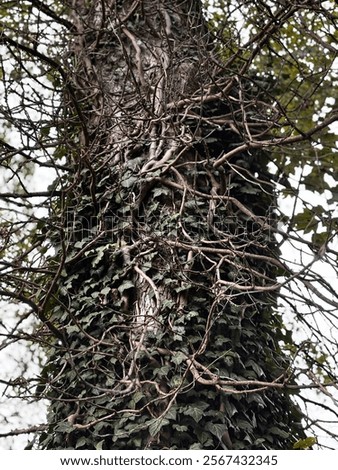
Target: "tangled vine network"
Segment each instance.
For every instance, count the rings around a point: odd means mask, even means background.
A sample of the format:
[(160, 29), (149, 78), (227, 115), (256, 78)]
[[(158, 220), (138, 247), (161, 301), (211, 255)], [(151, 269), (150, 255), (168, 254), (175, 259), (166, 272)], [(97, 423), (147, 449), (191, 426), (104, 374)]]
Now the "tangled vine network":
[[(0, 239), (1, 353), (11, 364), (0, 379), (3, 388), (4, 440), (21, 435), (34, 436), (27, 446), (48, 449), (288, 449), (337, 446), (337, 241), (337, 181), (335, 88), (328, 98), (327, 87), (337, 84), (337, 13), (332, 2), (238, 2), (185, 0), (69, 0), (65, 2), (27, 0), (1, 5), (1, 146)], [(10, 405), (19, 401), (31, 407), (48, 401), (47, 418), (34, 422), (24, 419), (22, 408)]]

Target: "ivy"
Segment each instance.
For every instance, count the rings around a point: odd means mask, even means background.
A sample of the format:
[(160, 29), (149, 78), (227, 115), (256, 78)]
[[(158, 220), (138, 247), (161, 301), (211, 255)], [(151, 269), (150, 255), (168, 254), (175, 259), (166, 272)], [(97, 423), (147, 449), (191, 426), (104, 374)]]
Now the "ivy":
[[(16, 293), (30, 302), (42, 326), (38, 336), (47, 358), (36, 394), (49, 400), (48, 431), (39, 435), (42, 449), (304, 449), (314, 444), (302, 428), (302, 415), (292, 395), (299, 395), (297, 361), (303, 361), (328, 383), (332, 380), (325, 351), (296, 343), (281, 309), (296, 310), (289, 287), (295, 280), (305, 304), (319, 310), (318, 303), (302, 292), (315, 278), (306, 266), (290, 266), (281, 256), (284, 240), (296, 241), (314, 254), (312, 265), (323, 255), (337, 229), (337, 216), (323, 203), (304, 200), (285, 216), (280, 214), (277, 197), (298, 199), (298, 187), (317, 195), (329, 194), (328, 205), (337, 202), (335, 136), (330, 130), (311, 132), (335, 112), (335, 91), (330, 99), (321, 83), (328, 83), (333, 57), (332, 47), (321, 55), (321, 42), (333, 44), (337, 34), (324, 26), (328, 6), (284, 5), (270, 3), (217, 1), (207, 24), (201, 20), (201, 2), (174, 2), (170, 9), (149, 9), (153, 2), (136, 5), (130, 10), (120, 2), (101, 17), (95, 1), (88, 5), (79, 0), (70, 17), (83, 32), (78, 36), (64, 17), (67, 11), (56, 1), (60, 24), (68, 30), (66, 52), (51, 63), (29, 44), (30, 33), (17, 46), (27, 64), (38, 58), (49, 82), (62, 89), (60, 116), (35, 124), (21, 135), (36, 134), (34, 145), (28, 139), (21, 150), (7, 149), (6, 158), (19, 158), (12, 175), (17, 175), (26, 158), (24, 175), (46, 149), (53, 148), (46, 161), (53, 161), (56, 175), (47, 217), (39, 221), (32, 245), (26, 239), (9, 245), (13, 261), (9, 287), (20, 280)], [(8, 75), (5, 66), (1, 72), (11, 88), (22, 83), (30, 68), (13, 68)], [(4, 23), (12, 29), (19, 6), (10, 3), (0, 11)], [(29, 2), (23, 2), (21, 17), (30, 18)], [(14, 48), (12, 33), (3, 40), (9, 52)], [(235, 8), (243, 14), (240, 22), (232, 13)], [(296, 318), (306, 323), (306, 315), (296, 312)], [(44, 15), (56, 15), (44, 4)], [(102, 20), (102, 30), (97, 31), (97, 19)], [(23, 255), (12, 255), (19, 247)], [(288, 227), (280, 230), (278, 220)], [(29, 264), (32, 276), (25, 273)]]

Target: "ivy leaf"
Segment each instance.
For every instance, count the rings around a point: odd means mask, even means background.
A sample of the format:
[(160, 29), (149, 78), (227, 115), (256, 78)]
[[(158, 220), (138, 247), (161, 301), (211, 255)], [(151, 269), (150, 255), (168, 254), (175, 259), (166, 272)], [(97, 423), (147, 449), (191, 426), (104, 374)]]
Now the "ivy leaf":
[(55, 427), (55, 431), (60, 432), (58, 433), (63, 433), (67, 434), (72, 432), (74, 430), (73, 426), (72, 426), (67, 422), (65, 421), (60, 423)]
[(97, 255), (95, 259), (93, 260), (92, 265), (94, 267), (96, 267), (102, 259), (105, 253), (106, 247), (107, 246), (102, 246), (97, 249)]
[(97, 450), (101, 450), (103, 449), (104, 439), (100, 441), (95, 445), (95, 449)]
[(111, 291), (111, 287), (107, 286), (101, 290), (100, 293), (103, 295), (108, 295)]
[(273, 428), (272, 426), (269, 430), (270, 433), (281, 437), (284, 438), (289, 438), (289, 433), (283, 430), (282, 429), (275, 426)]
[(80, 241), (77, 241), (74, 245), (75, 248), (80, 248), (80, 249), (84, 246), (86, 245), (87, 241), (88, 240), (84, 239)]
[(152, 437), (156, 436), (163, 426), (169, 424), (169, 420), (165, 418), (156, 418), (152, 420), (151, 419), (151, 423), (149, 426), (149, 433), (151, 437)]
[(264, 372), (260, 366), (254, 361), (250, 359), (250, 360), (245, 363), (247, 364), (245, 364), (247, 368), (250, 368), (256, 373), (257, 377), (262, 377), (264, 374)]
[(187, 415), (193, 418), (193, 420), (197, 423), (199, 422), (204, 415), (204, 412), (206, 408), (210, 405), (201, 402), (194, 405), (189, 405), (183, 410), (183, 414)]
[(176, 406), (172, 406), (165, 415), (166, 419), (171, 420), (177, 421), (177, 408)]
[(86, 438), (82, 436), (76, 443), (75, 448), (77, 449), (81, 447), (86, 446), (86, 444), (88, 444), (87, 440)]
[(173, 360), (174, 364), (179, 365), (186, 359), (186, 355), (184, 354), (180, 351), (176, 352), (173, 355), (172, 362)]
[(162, 304), (163, 309), (168, 308), (172, 308), (175, 304), (175, 302), (169, 299), (165, 299)]
[(125, 280), (118, 288), (118, 290), (121, 294), (122, 293), (126, 290), (133, 288), (134, 288), (134, 286), (133, 282), (129, 280)]
[(253, 425), (251, 423), (244, 419), (238, 419), (236, 422), (237, 426), (242, 430), (248, 431), (252, 431)]
[(228, 429), (227, 425), (223, 424), (216, 423), (216, 424), (209, 422), (208, 422), (205, 427), (205, 429), (207, 429), (209, 431), (219, 439), (221, 439), (223, 435), (227, 430)]
[(178, 431), (179, 432), (184, 432), (188, 431), (188, 427), (184, 425), (175, 425), (174, 423), (173, 428), (173, 429)]
[(121, 181), (121, 186), (125, 188), (131, 188), (138, 180), (138, 178), (134, 176), (130, 176), (128, 177), (127, 177)]
[(155, 198), (161, 195), (168, 195), (170, 192), (168, 188), (163, 187), (159, 187), (154, 189), (153, 194), (154, 198)]
[(224, 403), (225, 408), (227, 417), (229, 417), (230, 418), (236, 414), (238, 410), (237, 409), (234, 404), (227, 400), (225, 400)]

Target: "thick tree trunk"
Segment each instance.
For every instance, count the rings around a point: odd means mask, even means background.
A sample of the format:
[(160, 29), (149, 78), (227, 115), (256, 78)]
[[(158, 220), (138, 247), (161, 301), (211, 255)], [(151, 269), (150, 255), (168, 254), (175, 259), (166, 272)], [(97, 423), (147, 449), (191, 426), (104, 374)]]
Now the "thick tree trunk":
[[(63, 180), (64, 196), (57, 221), (64, 220), (58, 257), (63, 268), (50, 301), (50, 321), (60, 329), (64, 338), (51, 346), (45, 372), (46, 392), (50, 400), (50, 432), (41, 437), (41, 447), (57, 449), (216, 448), (287, 449), (303, 434), (299, 426), (300, 415), (287, 394), (289, 366), (278, 344), (281, 321), (276, 311), (276, 270), (279, 266), (273, 233), (273, 187), (268, 178), (266, 154), (235, 151), (253, 134), (265, 133), (261, 127), (255, 127), (255, 109), (251, 102), (249, 83), (223, 69), (212, 51), (199, 0), (74, 1), (70, 7), (70, 17), (74, 25), (66, 59), (70, 81), (65, 98), (70, 163), (74, 171)], [(223, 161), (221, 156), (233, 149), (233, 157)], [(247, 121), (250, 105), (252, 120)]]

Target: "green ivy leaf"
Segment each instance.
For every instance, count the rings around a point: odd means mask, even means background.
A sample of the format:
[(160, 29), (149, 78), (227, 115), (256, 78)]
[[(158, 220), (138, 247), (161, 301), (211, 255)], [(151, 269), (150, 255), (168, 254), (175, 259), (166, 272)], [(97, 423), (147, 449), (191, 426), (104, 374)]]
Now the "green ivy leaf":
[(269, 427), (269, 432), (272, 434), (279, 436), (283, 438), (287, 438), (289, 437), (289, 433), (285, 431), (278, 427), (274, 426), (270, 428)]
[(60, 433), (64, 433), (68, 434), (72, 432), (74, 430), (73, 426), (72, 426), (67, 422), (65, 421), (60, 423), (55, 427), (55, 431), (56, 431)]
[(155, 198), (162, 195), (166, 195), (170, 194), (170, 190), (168, 188), (162, 187), (158, 187), (153, 190), (153, 194), (154, 198)]
[(108, 295), (111, 291), (111, 287), (110, 287), (109, 288), (108, 286), (104, 288), (99, 292), (103, 295)]
[(149, 426), (149, 433), (151, 437), (152, 437), (156, 436), (163, 426), (169, 424), (169, 420), (165, 418), (156, 418), (152, 420), (151, 419), (151, 423)]
[(209, 407), (209, 405), (205, 403), (200, 402), (194, 405), (189, 405), (183, 410), (183, 414), (192, 417), (195, 422), (198, 423), (204, 415), (204, 413), (205, 409)]
[(138, 178), (134, 176), (129, 176), (121, 181), (121, 186), (125, 188), (129, 188), (133, 187), (138, 180)]
[(87, 443), (87, 439), (86, 438), (82, 436), (76, 443), (75, 448), (77, 449), (81, 447), (85, 447)]
[(173, 360), (174, 364), (179, 365), (185, 360), (186, 360), (186, 355), (180, 351), (176, 352), (173, 355), (172, 362)]
[(101, 450), (103, 449), (103, 445), (105, 441), (104, 440), (104, 439), (100, 441), (95, 445), (95, 449), (97, 450)]
[(223, 435), (228, 428), (228, 426), (224, 424), (218, 424), (220, 423), (213, 424), (215, 423), (208, 422), (205, 427), (205, 429), (207, 429), (209, 431), (219, 439), (221, 439)]
[(118, 291), (121, 293), (125, 292), (124, 291), (135, 287), (133, 282), (129, 280), (125, 280), (118, 288)]
[(188, 427), (184, 425), (177, 425), (175, 424), (171, 427), (173, 427), (173, 429), (179, 432), (184, 432), (188, 431)]

